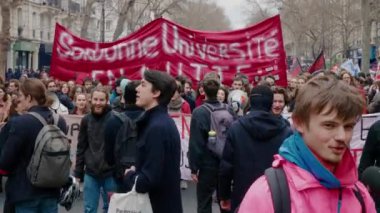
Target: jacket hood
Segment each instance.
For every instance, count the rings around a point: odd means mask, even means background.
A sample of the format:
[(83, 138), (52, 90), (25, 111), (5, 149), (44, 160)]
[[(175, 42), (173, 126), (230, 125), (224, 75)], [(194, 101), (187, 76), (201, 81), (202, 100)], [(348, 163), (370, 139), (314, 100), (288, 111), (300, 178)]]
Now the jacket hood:
[(249, 133), (251, 137), (260, 140), (267, 140), (272, 138), (276, 136), (284, 130), (287, 126), (285, 120), (281, 117), (276, 116), (271, 113), (263, 111), (250, 111), (250, 113), (244, 117), (240, 118), (238, 122), (242, 125), (245, 130)]

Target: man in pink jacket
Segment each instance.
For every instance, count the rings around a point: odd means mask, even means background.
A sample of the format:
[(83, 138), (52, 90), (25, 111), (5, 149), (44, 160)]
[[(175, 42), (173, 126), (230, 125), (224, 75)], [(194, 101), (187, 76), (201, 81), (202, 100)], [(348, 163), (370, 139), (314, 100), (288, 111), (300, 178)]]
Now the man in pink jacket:
[[(288, 197), (290, 197), (290, 212), (294, 213), (303, 212), (344, 213), (376, 213), (374, 203), (365, 186), (359, 182), (356, 166), (353, 158), (350, 153), (349, 144), (353, 133), (353, 129), (361, 114), (364, 103), (362, 97), (356, 89), (332, 77), (323, 76), (314, 78), (303, 87), (297, 97), (292, 118), (296, 132), (285, 140), (279, 150), (272, 165), (275, 168), (282, 168), (285, 173), (285, 177), (289, 190)], [(278, 198), (279, 194), (272, 195), (268, 181), (268, 176), (262, 176), (255, 181), (246, 194), (239, 208), (239, 213), (263, 212), (268, 213), (275, 212), (273, 198)], [(281, 196), (280, 200), (286, 200), (286, 196)], [(288, 212), (284, 210), (277, 212)]]

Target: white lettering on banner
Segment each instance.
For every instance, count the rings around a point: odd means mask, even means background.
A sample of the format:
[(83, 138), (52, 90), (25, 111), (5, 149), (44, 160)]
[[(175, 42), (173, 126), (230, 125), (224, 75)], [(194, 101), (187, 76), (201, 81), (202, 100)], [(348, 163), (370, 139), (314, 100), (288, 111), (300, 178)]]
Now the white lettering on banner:
[(108, 62), (113, 62), (117, 60), (124, 60), (122, 59), (131, 60), (136, 58), (136, 57), (140, 59), (145, 56), (149, 58), (156, 58), (159, 54), (158, 50), (159, 40), (152, 36), (148, 37), (141, 41), (136, 39), (122, 43), (106, 48), (99, 48), (98, 44), (95, 45), (95, 48), (85, 48), (73, 46), (74, 40), (73, 36), (65, 32), (60, 34), (58, 41), (59, 44), (57, 48), (58, 55), (61, 57), (70, 57), (77, 62), (81, 60), (86, 61), (98, 62), (104, 60)]
[(58, 53), (61, 57), (67, 57), (71, 56), (70, 46), (74, 43), (74, 39), (73, 38), (70, 34), (66, 32), (62, 32), (60, 36), (58, 41), (59, 43), (66, 52), (62, 52), (60, 48), (57, 49)]
[(100, 70), (93, 70), (91, 73), (92, 80), (93, 78), (94, 80), (97, 79), (97, 75), (100, 75), (104, 74), (104, 71)]
[[(279, 32), (278, 30), (272, 30), (267, 37), (261, 36), (253, 38), (248, 37), (248, 41), (242, 44), (240, 43), (232, 43), (228, 44), (224, 43), (213, 44), (209, 43), (205, 40), (204, 44), (191, 41), (192, 35), (183, 35), (183, 40), (180, 36), (179, 30), (177, 26), (173, 26), (169, 27), (167, 23), (163, 23), (162, 28), (162, 41), (163, 51), (167, 54), (171, 55), (178, 52), (180, 54), (190, 58), (197, 56), (204, 60), (207, 58), (213, 61), (217, 61), (221, 59), (248, 60), (253, 60), (255, 52), (257, 58), (267, 57), (272, 58), (280, 56), (276, 51), (279, 47), (279, 41), (274, 38)], [(169, 40), (169, 35), (173, 35), (171, 40)], [(256, 51), (252, 51), (252, 48), (256, 48)], [(171, 42), (172, 47), (169, 46)]]
[(228, 70), (230, 68), (227, 66), (218, 66), (214, 65), (213, 67), (212, 65), (212, 69), (216, 71), (219, 75), (220, 76), (220, 80), (222, 83), (223, 79), (223, 72), (224, 70)]
[(170, 55), (175, 53), (178, 48), (178, 37), (179, 37), (178, 33), (177, 26), (172, 26), (173, 30), (174, 39), (172, 40), (174, 41), (173, 44), (174, 47), (172, 48), (168, 46), (170, 46), (168, 42), (169, 41), (168, 34), (168, 26), (165, 22), (162, 26), (162, 34), (163, 32), (162, 39), (162, 43), (164, 52)]
[(244, 69), (250, 69), (251, 67), (251, 65), (249, 64), (244, 64), (242, 65), (238, 65), (236, 69), (237, 71), (237, 73), (239, 73)]
[(195, 63), (190, 63), (190, 66), (196, 69), (195, 71), (196, 75), (195, 79), (198, 81), (200, 80), (200, 76), (202, 71), (202, 68), (207, 68), (207, 65)]

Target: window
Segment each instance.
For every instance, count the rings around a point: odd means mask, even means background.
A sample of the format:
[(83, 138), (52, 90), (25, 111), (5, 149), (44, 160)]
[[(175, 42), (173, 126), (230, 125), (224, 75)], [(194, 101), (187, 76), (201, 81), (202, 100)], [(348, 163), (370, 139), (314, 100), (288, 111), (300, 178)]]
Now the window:
[(43, 40), (43, 31), (40, 31), (40, 39)]
[(50, 40), (50, 32), (48, 32), (47, 35), (47, 39)]
[(106, 27), (105, 25), (106, 30), (110, 30), (111, 26), (111, 21), (109, 20), (106, 21)]
[(35, 30), (33, 28), (32, 33), (32, 37), (35, 38)]

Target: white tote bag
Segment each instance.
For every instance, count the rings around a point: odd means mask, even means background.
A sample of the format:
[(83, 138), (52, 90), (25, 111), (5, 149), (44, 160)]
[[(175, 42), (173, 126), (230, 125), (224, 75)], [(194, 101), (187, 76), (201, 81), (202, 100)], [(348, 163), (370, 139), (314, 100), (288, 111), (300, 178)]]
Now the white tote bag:
[(131, 191), (127, 193), (114, 193), (111, 197), (109, 206), (108, 213), (119, 213), (123, 212), (134, 213), (153, 213), (148, 193), (137, 193), (135, 188), (136, 186), (137, 177), (136, 176), (135, 182)]

